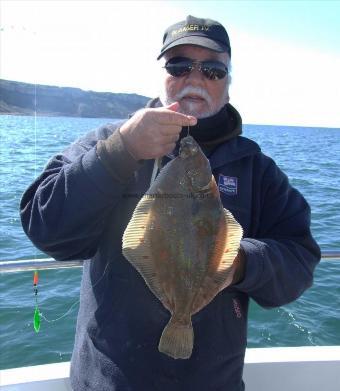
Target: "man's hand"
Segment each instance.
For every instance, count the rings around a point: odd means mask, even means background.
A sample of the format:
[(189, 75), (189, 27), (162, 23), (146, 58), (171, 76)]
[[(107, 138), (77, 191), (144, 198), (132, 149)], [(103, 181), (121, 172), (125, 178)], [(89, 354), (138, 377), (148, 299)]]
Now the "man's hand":
[(120, 128), (120, 133), (126, 148), (136, 160), (158, 158), (170, 153), (174, 149), (180, 133), (183, 126), (194, 126), (197, 122), (197, 118), (177, 112), (179, 104), (176, 102), (165, 107), (145, 109), (140, 110)]

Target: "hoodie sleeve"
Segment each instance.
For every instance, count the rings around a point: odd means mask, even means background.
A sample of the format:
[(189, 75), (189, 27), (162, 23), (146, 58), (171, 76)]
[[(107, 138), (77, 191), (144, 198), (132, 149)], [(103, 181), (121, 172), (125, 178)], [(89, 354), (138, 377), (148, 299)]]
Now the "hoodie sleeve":
[(313, 283), (313, 272), (321, 256), (319, 247), (311, 235), (310, 226), (310, 207), (302, 195), (290, 185), (285, 174), (270, 159), (270, 163), (266, 169), (260, 186), (256, 193), (260, 194), (255, 206), (257, 210), (254, 224), (256, 225), (256, 234), (252, 237), (246, 237), (241, 242), (241, 247), (246, 257), (245, 274), (241, 282), (234, 286), (239, 290), (247, 293), (259, 304), (264, 307), (273, 307), (286, 304), (298, 298)]
[[(48, 163), (43, 172), (25, 192), (22, 198), (20, 206), (21, 221), (25, 232), (36, 247), (56, 259), (60, 260), (83, 259), (90, 258), (96, 252), (97, 246), (111, 210), (115, 207), (127, 184), (133, 177), (133, 173), (138, 167), (138, 163), (131, 158), (123, 146), (116, 127), (110, 125), (98, 129), (73, 144), (62, 153), (53, 157)], [(106, 156), (107, 149), (102, 145), (101, 152), (97, 151), (98, 139), (100, 144), (104, 144), (105, 140), (109, 140), (111, 159)], [(110, 163), (110, 170), (106, 169)]]

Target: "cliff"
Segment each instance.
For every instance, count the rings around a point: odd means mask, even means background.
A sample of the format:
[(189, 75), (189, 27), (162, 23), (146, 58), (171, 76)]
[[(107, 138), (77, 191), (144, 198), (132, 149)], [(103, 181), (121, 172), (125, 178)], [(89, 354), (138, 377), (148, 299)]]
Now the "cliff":
[(113, 118), (127, 118), (128, 115), (143, 107), (150, 98), (135, 94), (100, 92), (86, 91), (76, 88), (41, 85), (37, 85), (0, 79), (0, 114), (33, 115), (36, 110), (36, 115), (53, 116), (90, 117)]

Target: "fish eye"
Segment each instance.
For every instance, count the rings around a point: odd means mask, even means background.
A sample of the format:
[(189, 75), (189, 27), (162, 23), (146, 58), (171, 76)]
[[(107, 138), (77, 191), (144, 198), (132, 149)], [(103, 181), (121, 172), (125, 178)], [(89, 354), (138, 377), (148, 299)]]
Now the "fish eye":
[(180, 157), (185, 159), (186, 158), (191, 155), (190, 154), (190, 153), (188, 149), (187, 148), (183, 148), (183, 146), (180, 150), (179, 155)]

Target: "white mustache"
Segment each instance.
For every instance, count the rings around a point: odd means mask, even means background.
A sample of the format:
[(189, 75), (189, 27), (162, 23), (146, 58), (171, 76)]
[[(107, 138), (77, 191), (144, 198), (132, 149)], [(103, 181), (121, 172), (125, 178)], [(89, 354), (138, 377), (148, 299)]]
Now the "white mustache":
[(174, 100), (179, 100), (183, 98), (188, 95), (194, 95), (205, 100), (209, 104), (213, 103), (212, 102), (210, 95), (208, 94), (206, 90), (200, 87), (188, 86), (186, 86), (179, 92), (175, 95)]

